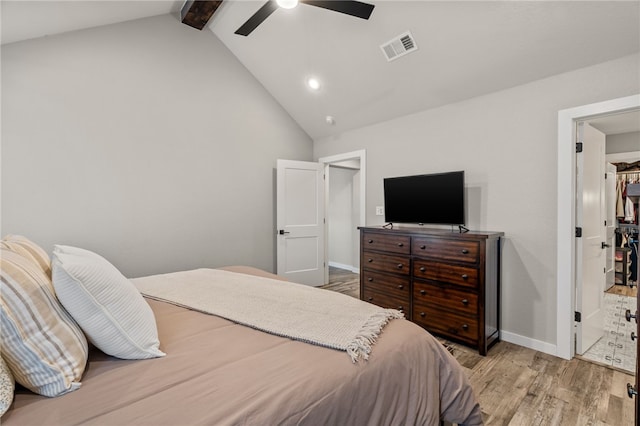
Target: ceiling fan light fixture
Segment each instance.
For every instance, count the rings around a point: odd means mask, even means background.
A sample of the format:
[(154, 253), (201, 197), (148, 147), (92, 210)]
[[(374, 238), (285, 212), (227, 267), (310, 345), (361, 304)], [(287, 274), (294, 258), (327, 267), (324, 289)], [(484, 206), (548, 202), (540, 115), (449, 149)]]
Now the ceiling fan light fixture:
[(291, 9), (297, 6), (298, 2), (298, 0), (277, 0), (277, 3), (279, 7), (286, 9)]

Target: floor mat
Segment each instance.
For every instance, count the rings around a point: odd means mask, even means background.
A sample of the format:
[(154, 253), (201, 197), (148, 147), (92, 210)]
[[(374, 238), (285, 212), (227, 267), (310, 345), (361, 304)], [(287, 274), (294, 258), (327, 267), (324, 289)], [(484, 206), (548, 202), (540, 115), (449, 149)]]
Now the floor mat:
[(631, 322), (627, 322), (625, 316), (625, 312), (628, 308), (634, 314), (637, 308), (636, 298), (627, 296), (605, 293), (604, 297), (605, 313), (605, 335), (588, 350), (582, 357), (603, 364), (615, 367), (633, 373), (635, 372), (636, 362), (636, 347), (637, 343), (631, 339), (631, 332), (635, 332), (636, 328), (636, 322), (632, 318)]

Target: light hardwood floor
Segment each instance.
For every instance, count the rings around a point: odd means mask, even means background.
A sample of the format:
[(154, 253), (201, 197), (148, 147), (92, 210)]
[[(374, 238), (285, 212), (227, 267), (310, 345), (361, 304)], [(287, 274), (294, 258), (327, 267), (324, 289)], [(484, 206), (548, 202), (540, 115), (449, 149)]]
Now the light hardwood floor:
[[(481, 405), (486, 425), (504, 425), (521, 426), (536, 425), (545, 426), (549, 425), (574, 426), (593, 425), (634, 426), (634, 401), (626, 395), (626, 384), (635, 382), (634, 376), (614, 369), (576, 358), (569, 361), (506, 342), (498, 342), (484, 358), (465, 346), (441, 340), (467, 372), (473, 388)], [(330, 267), (330, 283), (324, 287), (356, 297), (359, 295), (359, 275)]]

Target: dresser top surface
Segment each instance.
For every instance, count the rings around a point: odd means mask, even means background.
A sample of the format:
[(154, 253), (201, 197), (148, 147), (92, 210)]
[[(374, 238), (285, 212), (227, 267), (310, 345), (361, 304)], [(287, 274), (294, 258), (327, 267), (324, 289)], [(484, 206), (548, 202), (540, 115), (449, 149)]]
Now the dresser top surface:
[(463, 239), (494, 238), (503, 236), (505, 232), (487, 231), (475, 231), (471, 230), (466, 232), (461, 232), (457, 230), (452, 230), (440, 228), (416, 227), (407, 226), (403, 227), (394, 226), (394, 228), (385, 228), (381, 226), (366, 226), (357, 228), (362, 231), (381, 233), (391, 235), (410, 235), (442, 237), (456, 239)]

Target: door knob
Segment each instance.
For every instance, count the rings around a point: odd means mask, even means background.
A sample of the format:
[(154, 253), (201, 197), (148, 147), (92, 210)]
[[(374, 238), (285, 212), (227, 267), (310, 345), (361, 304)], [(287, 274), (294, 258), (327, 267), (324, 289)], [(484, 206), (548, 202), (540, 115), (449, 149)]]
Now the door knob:
[(634, 386), (633, 386), (629, 383), (627, 383), (627, 393), (629, 397), (629, 398), (633, 398), (634, 395), (638, 395), (638, 391), (636, 390)]
[(625, 317), (628, 322), (630, 322), (631, 318), (635, 318), (637, 323), (637, 312), (636, 310), (636, 314), (631, 314), (631, 312), (628, 308), (625, 312)]
[(283, 230), (285, 229), (280, 229), (279, 232), (280, 236), (281, 235), (289, 234), (290, 232)]
[(610, 247), (610, 245), (604, 242), (601, 243), (601, 248), (604, 249)]

